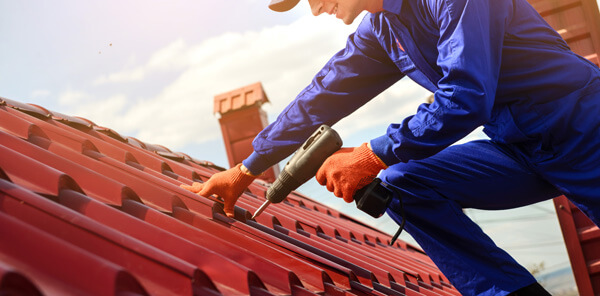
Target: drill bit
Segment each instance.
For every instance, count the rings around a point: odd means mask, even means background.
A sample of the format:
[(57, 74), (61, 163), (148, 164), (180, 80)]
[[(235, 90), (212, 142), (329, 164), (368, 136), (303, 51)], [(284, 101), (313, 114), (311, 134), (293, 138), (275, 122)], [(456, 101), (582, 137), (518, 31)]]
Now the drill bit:
[(261, 214), (271, 203), (269, 200), (266, 200), (258, 209), (253, 215), (251, 218), (253, 220)]

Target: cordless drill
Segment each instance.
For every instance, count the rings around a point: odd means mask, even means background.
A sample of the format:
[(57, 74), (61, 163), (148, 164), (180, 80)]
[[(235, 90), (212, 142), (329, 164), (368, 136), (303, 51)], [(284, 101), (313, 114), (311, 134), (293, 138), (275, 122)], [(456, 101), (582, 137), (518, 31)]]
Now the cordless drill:
[[(269, 204), (281, 202), (294, 190), (314, 176), (326, 159), (341, 148), (343, 142), (337, 132), (328, 126), (322, 125), (316, 130), (296, 152), (289, 161), (271, 187), (268, 188), (266, 195), (266, 200), (263, 204), (255, 213), (252, 217), (253, 219), (260, 215)], [(358, 208), (375, 218), (382, 216), (392, 199), (393, 195), (391, 191), (381, 183), (380, 179), (377, 178), (366, 186), (357, 191), (353, 197)]]

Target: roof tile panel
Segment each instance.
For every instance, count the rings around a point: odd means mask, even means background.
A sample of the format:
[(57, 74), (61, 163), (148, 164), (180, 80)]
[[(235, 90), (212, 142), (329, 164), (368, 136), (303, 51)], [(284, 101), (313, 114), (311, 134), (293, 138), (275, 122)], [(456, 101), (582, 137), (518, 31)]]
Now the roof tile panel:
[[(0, 236), (12, 243), (0, 243), (0, 261), (10, 264), (38, 286), (44, 295), (110, 295), (128, 291), (132, 295), (148, 295), (141, 286), (136, 279), (128, 275), (123, 268), (98, 257), (78, 247), (72, 245), (38, 228), (28, 224), (17, 217), (6, 214), (4, 208), (0, 213)], [(0, 202), (15, 204), (15, 197), (28, 196), (32, 198), (43, 198), (4, 180), (0, 180)], [(89, 276), (92, 271), (94, 276)]]
[[(209, 277), (217, 279), (220, 283), (236, 274), (236, 278), (248, 278), (246, 274), (252, 271), (205, 246), (195, 244), (188, 240), (138, 219), (131, 215), (125, 215), (120, 211), (88, 197), (71, 191), (62, 193), (59, 197), (58, 202), (63, 205), (116, 230), (146, 243), (196, 266), (206, 272)], [(221, 289), (236, 291), (240, 293), (248, 293), (247, 286), (239, 286), (243, 281), (229, 281), (230, 286), (219, 285)], [(127, 200), (124, 206), (129, 209), (133, 206), (145, 207), (135, 201)], [(146, 207), (146, 212), (153, 211)], [(159, 213), (162, 217), (169, 217)]]
[[(274, 239), (268, 239), (268, 237), (249, 235), (247, 233), (235, 231), (225, 231), (224, 226), (207, 224), (203, 218), (188, 211), (181, 209), (177, 209), (174, 215), (177, 219), (184, 221), (210, 235), (219, 238), (224, 241), (234, 241), (236, 245), (242, 246), (254, 254), (279, 265), (286, 266), (297, 273), (299, 277), (306, 287), (316, 287), (319, 292), (323, 284), (325, 274), (330, 278), (334, 278), (336, 284), (345, 287), (349, 287), (348, 275), (350, 270), (335, 264), (329, 264), (323, 265), (321, 258), (316, 258), (311, 254), (283, 242), (273, 243)], [(307, 261), (302, 259), (307, 257), (316, 259)]]
[(199, 277), (199, 270), (191, 265), (157, 249), (132, 238), (125, 236), (111, 228), (38, 196), (24, 194), (12, 199), (4, 199), (2, 211), (24, 222), (71, 244), (94, 254), (116, 264), (122, 264), (137, 277), (147, 287), (164, 295), (174, 294), (181, 295), (192, 295), (195, 278)]
[[(21, 154), (55, 169), (64, 172), (70, 176), (75, 176), (74, 180), (77, 182), (85, 193), (98, 199), (105, 203), (113, 205), (120, 205), (122, 198), (127, 196), (132, 199), (139, 199), (138, 197), (134, 197), (135, 193), (125, 185), (102, 175), (93, 170), (87, 168), (69, 160), (56, 155), (44, 149), (26, 141), (17, 138), (1, 131), (0, 132), (0, 141), (5, 147), (14, 151), (19, 151)], [(29, 176), (30, 172), (26, 175)]]
[(10, 100), (5, 98), (3, 98), (4, 104), (14, 109), (32, 116), (40, 118), (49, 118), (51, 117), (51, 113), (46, 109), (37, 105), (31, 104), (27, 104), (17, 101)]
[[(262, 205), (269, 183), (257, 179), (240, 198), (235, 209), (235, 220), (224, 216), (222, 203), (215, 197), (201, 197), (180, 188), (178, 184), (204, 180), (224, 169), (209, 162), (198, 160), (160, 145), (148, 144), (105, 128), (100, 128), (88, 120), (52, 112), (46, 117), (43, 108), (15, 102), (0, 107), (0, 152), (11, 157), (0, 157), (0, 177), (8, 179), (0, 182), (0, 201), (5, 205), (0, 210), (0, 227), (1, 234), (8, 234), (7, 226), (17, 225), (11, 235), (27, 231), (50, 248), (43, 253), (54, 255), (49, 262), (28, 260), (27, 254), (36, 248), (34, 241), (21, 241), (26, 247), (16, 252), (13, 245), (0, 247), (0, 264), (9, 265), (37, 286), (44, 295), (117, 294), (115, 286), (121, 285), (134, 294), (221, 295), (458, 295), (428, 258), (415, 247), (400, 241), (392, 247), (385, 245), (391, 237), (296, 192), (291, 193), (287, 201), (270, 207), (255, 221), (250, 219), (250, 212)], [(52, 276), (59, 262), (78, 271)], [(106, 265), (102, 274), (90, 280), (88, 273)], [(17, 197), (5, 194), (17, 187)], [(22, 110), (30, 108), (26, 113), (10, 107), (18, 104)], [(42, 192), (43, 196), (32, 193), (26, 189)], [(71, 260), (71, 252), (79, 261)], [(77, 281), (85, 276), (87, 281)]]
[(95, 124), (93, 122), (78, 117), (68, 116), (70, 115), (65, 115), (61, 113), (53, 111), (49, 111), (52, 118), (53, 119), (70, 126), (77, 129), (84, 130), (94, 128)]
[(72, 178), (64, 173), (28, 157), (13, 150), (9, 149), (4, 146), (0, 145), (0, 166), (11, 181), (38, 193), (49, 195), (57, 195), (60, 190), (69, 189), (76, 190), (81, 192), (81, 188), (77, 184)]
[(17, 271), (16, 271), (14, 267), (4, 264), (0, 263), (0, 294), (5, 295), (37, 296), (42, 296), (42, 295), (38, 288), (28, 279)]

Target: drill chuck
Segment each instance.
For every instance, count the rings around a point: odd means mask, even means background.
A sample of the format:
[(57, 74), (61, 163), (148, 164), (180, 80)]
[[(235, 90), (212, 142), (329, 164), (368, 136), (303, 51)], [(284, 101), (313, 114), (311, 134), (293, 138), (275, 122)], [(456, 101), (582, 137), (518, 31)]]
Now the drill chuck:
[(273, 184), (268, 188), (267, 193), (267, 198), (270, 202), (274, 203), (278, 203), (284, 200), (291, 192), (299, 187), (302, 183), (295, 179), (293, 176), (289, 174), (287, 170), (283, 170)]

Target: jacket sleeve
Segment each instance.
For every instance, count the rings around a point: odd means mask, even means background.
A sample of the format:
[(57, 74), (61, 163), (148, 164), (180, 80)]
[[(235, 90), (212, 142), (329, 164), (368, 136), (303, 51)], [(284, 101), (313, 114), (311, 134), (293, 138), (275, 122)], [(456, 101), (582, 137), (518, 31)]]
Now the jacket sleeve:
[(437, 65), (442, 77), (437, 83), (438, 88), (434, 95), (434, 102), (430, 104), (422, 104), (414, 115), (406, 118), (400, 123), (390, 125), (386, 134), (371, 141), (374, 152), (388, 165), (431, 156), (464, 137), (479, 126), (489, 121), (494, 103), (501, 63), (501, 54), (505, 30), (505, 26), (509, 21), (511, 1), (491, 0), (470, 1), (466, 0), (435, 0), (423, 2), (430, 3), (428, 9), (432, 25), (439, 29)]
[(242, 163), (254, 174), (260, 173), (290, 155), (322, 124), (332, 125), (353, 112), (384, 90), (400, 79), (403, 75), (380, 46), (372, 30), (371, 15), (367, 14), (355, 32), (349, 37), (345, 48), (333, 56), (316, 75), (311, 82), (282, 112), (277, 119), (257, 135), (253, 142), (254, 152)]

